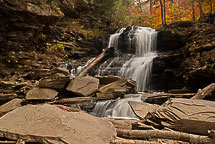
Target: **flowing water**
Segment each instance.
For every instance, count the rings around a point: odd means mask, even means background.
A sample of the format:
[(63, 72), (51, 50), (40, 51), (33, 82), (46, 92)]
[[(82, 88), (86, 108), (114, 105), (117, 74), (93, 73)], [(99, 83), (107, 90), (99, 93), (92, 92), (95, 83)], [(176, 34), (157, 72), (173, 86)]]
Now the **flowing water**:
[[(157, 32), (153, 29), (146, 27), (132, 27), (128, 34), (128, 49), (135, 48), (135, 54), (123, 54), (117, 57), (108, 60), (101, 65), (98, 72), (100, 76), (109, 75), (119, 75), (127, 77), (132, 79), (137, 82), (137, 91), (146, 91), (149, 87), (150, 81), (150, 77), (153, 60), (157, 55), (155, 51), (157, 43)], [(141, 93), (136, 95), (126, 95), (125, 98), (121, 99), (105, 101), (98, 102), (95, 107), (92, 113), (94, 115), (100, 117), (125, 118), (129, 118), (138, 119), (128, 103), (128, 101), (134, 101), (141, 102), (144, 97)], [(109, 44), (108, 47), (113, 47), (119, 50), (119, 38), (122, 33), (127, 29), (124, 28), (119, 30), (114, 34), (110, 36)]]

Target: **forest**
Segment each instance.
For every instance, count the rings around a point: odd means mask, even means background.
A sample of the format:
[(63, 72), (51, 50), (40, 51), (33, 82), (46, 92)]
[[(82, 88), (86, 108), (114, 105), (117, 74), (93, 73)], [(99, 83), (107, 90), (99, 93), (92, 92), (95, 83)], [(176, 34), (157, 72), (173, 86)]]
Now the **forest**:
[(157, 28), (163, 24), (169, 24), (173, 22), (193, 20), (193, 21), (197, 20), (205, 15), (205, 14), (212, 13), (215, 7), (214, 0), (112, 0), (108, 1), (102, 0), (96, 0), (94, 1), (88, 1), (88, 3), (99, 6), (103, 9), (105, 9), (105, 15), (108, 20), (111, 24), (111, 26), (116, 26), (120, 27), (129, 26), (148, 26), (153, 28)]
[(0, 0), (0, 144), (215, 144), (215, 138), (215, 0)]

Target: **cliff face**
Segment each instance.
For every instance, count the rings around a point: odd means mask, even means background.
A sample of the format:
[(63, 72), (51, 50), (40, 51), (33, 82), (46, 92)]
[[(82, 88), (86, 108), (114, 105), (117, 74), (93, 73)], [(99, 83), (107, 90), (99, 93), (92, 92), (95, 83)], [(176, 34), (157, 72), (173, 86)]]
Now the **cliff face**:
[(153, 73), (153, 81), (155, 82), (157, 78), (160, 82), (156, 85), (161, 89), (171, 89), (180, 88), (178, 89), (184, 88), (190, 91), (195, 91), (199, 88), (202, 88), (211, 83), (215, 81), (215, 26), (211, 24), (207, 23), (207, 17), (205, 23), (188, 21), (189, 22), (179, 22), (173, 23), (167, 26), (162, 27), (157, 31), (160, 31), (158, 39), (158, 50), (160, 53), (158, 57), (154, 60)]

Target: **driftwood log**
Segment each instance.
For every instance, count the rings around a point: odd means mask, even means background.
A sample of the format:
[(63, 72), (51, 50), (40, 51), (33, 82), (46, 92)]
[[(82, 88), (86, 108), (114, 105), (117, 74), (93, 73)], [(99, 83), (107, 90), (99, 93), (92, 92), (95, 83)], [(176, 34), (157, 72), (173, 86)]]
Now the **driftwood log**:
[(112, 143), (113, 144), (159, 144), (156, 142), (152, 142), (148, 141), (138, 140), (126, 139), (117, 137)]
[(101, 100), (107, 100), (104, 98), (90, 97), (75, 97), (73, 98), (67, 98), (56, 100), (55, 99), (54, 103), (59, 104), (75, 104), (79, 103), (88, 102), (94, 100), (94, 101)]
[(210, 137), (185, 133), (173, 131), (169, 131), (155, 130), (129, 130), (117, 129), (117, 136), (119, 137), (131, 139), (145, 140), (158, 139), (167, 139), (183, 141), (188, 142), (192, 144), (210, 144), (214, 143), (213, 139), (208, 138)]
[(211, 99), (215, 100), (215, 83), (213, 83), (209, 85), (203, 89), (199, 89), (195, 96), (192, 97), (192, 99), (207, 99), (207, 100)]
[(115, 48), (111, 47), (106, 49), (98, 56), (97, 57), (96, 59), (95, 59), (81, 71), (77, 76), (79, 77), (83, 77), (87, 75), (96, 65), (104, 59), (104, 58), (109, 57), (112, 55), (113, 55), (114, 51), (114, 49)]
[(190, 98), (194, 96), (196, 94), (194, 93), (164, 93), (162, 94), (161, 94), (153, 96), (147, 97), (144, 101), (149, 103), (158, 104), (160, 105), (166, 102), (168, 99), (173, 98)]

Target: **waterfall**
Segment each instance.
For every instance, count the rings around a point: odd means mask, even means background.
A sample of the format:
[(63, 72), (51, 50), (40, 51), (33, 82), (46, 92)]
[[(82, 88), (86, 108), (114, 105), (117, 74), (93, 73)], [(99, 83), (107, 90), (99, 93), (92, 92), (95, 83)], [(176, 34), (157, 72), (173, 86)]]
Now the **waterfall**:
[[(149, 89), (151, 71), (153, 60), (157, 55), (155, 52), (157, 43), (157, 33), (155, 30), (148, 27), (131, 27), (129, 31), (127, 29), (123, 28), (119, 30), (114, 34), (110, 36), (109, 43), (108, 47), (115, 47), (116, 50), (130, 51), (132, 50), (136, 52), (133, 54), (122, 54), (119, 56), (108, 60), (103, 64), (100, 66), (99, 71), (99, 75), (103, 76), (106, 75), (119, 75), (130, 78), (136, 81), (137, 83), (137, 90), (140, 91), (144, 91)], [(126, 31), (126, 35), (127, 41), (123, 43), (127, 43), (127, 47), (122, 47), (122, 45), (119, 49), (119, 43), (120, 45), (119, 39), (122, 34), (124, 34), (125, 30)]]
[[(120, 55), (114, 58), (108, 60), (101, 65), (99, 69), (99, 74), (103, 76), (104, 75), (119, 75), (131, 78), (137, 82), (137, 87), (138, 91), (143, 91), (147, 90), (150, 82), (150, 77), (153, 60), (157, 55), (155, 51), (157, 43), (157, 32), (153, 29), (146, 27), (133, 27), (128, 31), (126, 33), (127, 43), (127, 47), (120, 47), (119, 45), (120, 43), (119, 38), (127, 30), (124, 28), (119, 30), (114, 34), (110, 36), (109, 47), (113, 47), (118, 50), (122, 50), (125, 52), (129, 52), (133, 49), (135, 49), (135, 53), (131, 54), (120, 53)], [(127, 101), (135, 101), (142, 102), (142, 94), (134, 95), (129, 95), (125, 95), (123, 99), (112, 100), (104, 101), (97, 102), (92, 114), (98, 117), (126, 118), (131, 118), (138, 119), (138, 117), (136, 116)]]
[(148, 88), (150, 81), (150, 77), (153, 60), (157, 55), (154, 51), (156, 50), (157, 38), (157, 32), (153, 29), (146, 27), (138, 27), (136, 30), (132, 39), (132, 42), (135, 43), (135, 55), (129, 60), (124, 64), (120, 70), (120, 75), (131, 78), (137, 82), (137, 90), (140, 91), (144, 91)]

